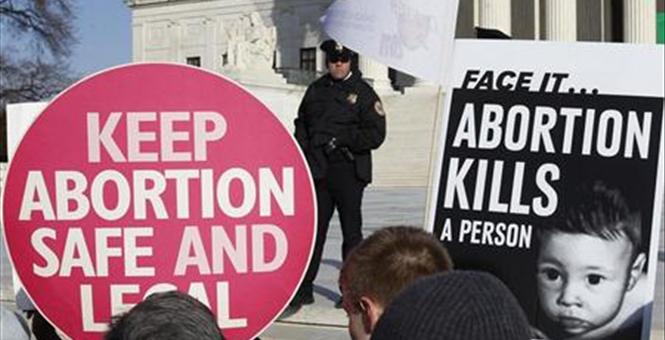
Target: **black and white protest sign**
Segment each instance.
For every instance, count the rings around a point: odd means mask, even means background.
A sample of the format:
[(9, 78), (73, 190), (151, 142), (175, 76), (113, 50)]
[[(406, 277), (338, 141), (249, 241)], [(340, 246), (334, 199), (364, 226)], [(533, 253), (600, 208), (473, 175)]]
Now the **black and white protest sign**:
[(456, 45), (453, 81), (447, 95), (439, 154), (432, 190), (433, 203), (430, 208), (430, 228), (448, 248), (458, 268), (486, 270), (496, 275), (509, 286), (520, 302), (534, 327), (553, 339), (611, 337), (634, 339), (648, 336), (650, 321), (642, 317), (648, 314), (654, 290), (658, 234), (662, 222), (663, 192), (663, 47), (620, 44), (519, 42), (513, 41), (462, 41)]

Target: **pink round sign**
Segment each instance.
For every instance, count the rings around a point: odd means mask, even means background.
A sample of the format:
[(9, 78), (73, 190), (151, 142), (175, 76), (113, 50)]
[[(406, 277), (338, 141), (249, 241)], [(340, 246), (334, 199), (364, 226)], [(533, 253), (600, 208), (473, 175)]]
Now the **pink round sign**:
[(189, 293), (210, 307), (228, 339), (252, 339), (275, 319), (293, 295), (307, 267), (315, 236), (316, 216), (311, 176), (296, 142), (276, 117), (250, 93), (220, 76), (191, 67), (172, 64), (134, 64), (103, 71), (74, 85), (57, 97), (34, 122), (19, 146), (8, 171), (3, 207), (4, 235), (13, 265), (32, 300), (47, 318), (70, 338), (102, 338), (111, 316), (125, 311), (153, 292), (177, 289)]

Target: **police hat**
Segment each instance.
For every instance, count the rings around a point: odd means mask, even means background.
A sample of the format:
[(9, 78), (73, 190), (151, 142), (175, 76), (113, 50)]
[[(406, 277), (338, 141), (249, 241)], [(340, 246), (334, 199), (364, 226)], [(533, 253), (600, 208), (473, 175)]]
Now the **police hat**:
[(329, 59), (332, 57), (342, 58), (352, 58), (356, 53), (334, 40), (330, 39), (323, 42), (320, 46), (321, 50), (322, 50), (326, 53), (326, 57)]

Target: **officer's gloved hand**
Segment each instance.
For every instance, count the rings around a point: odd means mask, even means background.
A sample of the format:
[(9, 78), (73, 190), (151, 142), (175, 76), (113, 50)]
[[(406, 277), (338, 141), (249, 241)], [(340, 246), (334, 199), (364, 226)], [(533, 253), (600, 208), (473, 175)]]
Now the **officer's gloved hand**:
[(335, 137), (331, 137), (325, 145), (324, 148), (324, 150), (326, 154), (330, 154), (331, 153), (337, 149), (337, 140)]
[(353, 144), (352, 131), (351, 129), (343, 129), (345, 130), (341, 130), (334, 134), (336, 138), (336, 143), (338, 147), (347, 147), (352, 148)]

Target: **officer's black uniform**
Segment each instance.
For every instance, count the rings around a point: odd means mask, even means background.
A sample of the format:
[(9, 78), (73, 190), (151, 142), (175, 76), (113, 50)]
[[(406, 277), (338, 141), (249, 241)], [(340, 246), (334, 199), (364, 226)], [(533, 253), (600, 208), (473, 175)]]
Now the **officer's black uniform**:
[[(317, 274), (329, 224), (335, 208), (337, 208), (343, 235), (342, 255), (344, 260), (352, 248), (362, 241), (361, 223), (361, 202), (365, 186), (372, 181), (372, 167), (371, 150), (379, 147), (384, 140), (386, 131), (385, 116), (380, 99), (371, 87), (361, 79), (360, 71), (354, 70), (345, 80), (335, 80), (328, 74), (318, 79), (309, 86), (301, 103), (295, 123), (295, 136), (307, 159), (315, 183), (318, 206), (318, 230), (314, 253), (305, 277), (293, 304), (299, 305), (313, 302), (313, 282)], [(351, 56), (352, 52), (329, 39), (321, 45), (330, 61), (331, 56)]]

